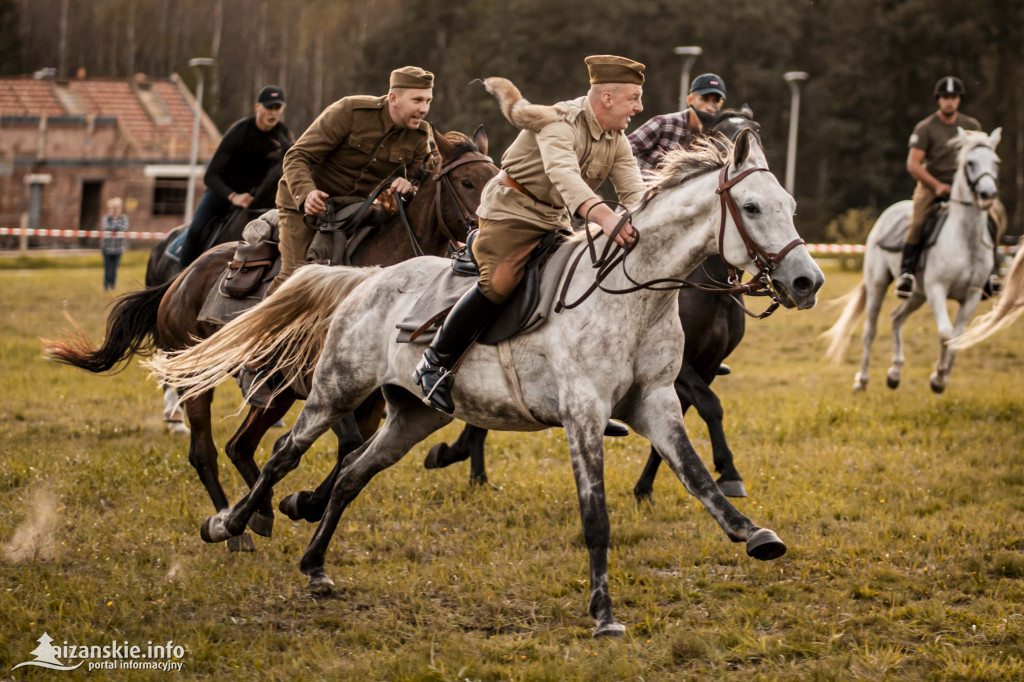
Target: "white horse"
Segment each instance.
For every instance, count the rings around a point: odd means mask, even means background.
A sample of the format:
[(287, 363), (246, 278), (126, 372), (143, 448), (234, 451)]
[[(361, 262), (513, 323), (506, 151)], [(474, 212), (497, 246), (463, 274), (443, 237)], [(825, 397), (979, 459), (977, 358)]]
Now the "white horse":
[[(994, 151), (1001, 137), (1001, 127), (989, 134), (961, 129), (951, 143), (958, 146), (958, 166), (952, 185), (945, 223), (940, 226), (935, 243), (925, 251), (912, 295), (892, 313), (894, 353), (887, 375), (887, 385), (895, 390), (900, 383), (904, 361), (902, 327), (906, 319), (927, 300), (936, 318), (941, 351), (930, 380), (931, 390), (940, 394), (947, 387), (956, 352), (946, 342), (962, 333), (981, 300), (983, 287), (993, 268), (994, 246), (987, 224), (987, 212), (998, 193), (999, 158)], [(862, 364), (854, 379), (853, 389), (856, 393), (866, 389), (869, 373), (870, 349), (877, 331), (877, 319), (886, 291), (899, 272), (900, 252), (882, 250), (880, 242), (896, 230), (903, 234), (910, 218), (911, 201), (903, 201), (890, 206), (879, 218), (867, 238), (863, 281), (841, 300), (847, 303), (839, 319), (823, 336), (832, 340), (825, 357), (837, 363), (842, 357), (854, 326), (866, 308), (867, 314), (864, 327)], [(958, 301), (960, 307), (953, 324), (947, 310), (947, 299)]]
[[(707, 256), (720, 250), (727, 260), (762, 278), (786, 307), (811, 308), (824, 278), (797, 234), (793, 222), (795, 202), (767, 169), (765, 155), (753, 135), (743, 133), (734, 147), (720, 152), (712, 145), (675, 158), (652, 198), (632, 218), (641, 238), (620, 267), (613, 270), (585, 304), (564, 310), (535, 331), (513, 338), (511, 353), (529, 416), (520, 410), (507, 389), (498, 348), (476, 344), (467, 355), (454, 385), (455, 417), (492, 430), (530, 431), (561, 424), (566, 430), (590, 563), (591, 593), (588, 612), (597, 620), (595, 636), (623, 634), (613, 615), (606, 568), (610, 533), (604, 493), (602, 432), (609, 417), (619, 418), (648, 439), (691, 493), (699, 498), (733, 542), (745, 541), (748, 554), (763, 561), (781, 556), (786, 548), (773, 531), (755, 525), (726, 499), (688, 440), (673, 384), (682, 363), (683, 339), (675, 290), (652, 287), (617, 296), (607, 290), (629, 288), (634, 281), (684, 277)], [(306, 266), (298, 271), (276, 294), (190, 350), (151, 360), (153, 372), (188, 395), (206, 390), (251, 357), (266, 358), (274, 371), (302, 372), (315, 363), (311, 392), (291, 432), (280, 438), (253, 489), (232, 509), (208, 518), (200, 531), (204, 541), (223, 541), (244, 531), (246, 520), (321, 434), (372, 391), (383, 386), (387, 418), (381, 429), (352, 456), (338, 476), (326, 513), (299, 565), (314, 591), (329, 591), (332, 583), (324, 571), (324, 555), (343, 511), (375, 474), (399, 461), (410, 449), (453, 418), (424, 405), (412, 376), (423, 347), (396, 343), (396, 324), (405, 318), (423, 290), (450, 262), (442, 259), (419, 258), (381, 270)], [(580, 267), (568, 288), (569, 301), (593, 287), (597, 270)]]
[(991, 311), (973, 321), (967, 331), (950, 342), (949, 346), (960, 351), (975, 345), (1017, 320), (1024, 311), (1024, 240), (1018, 245), (1016, 253), (1003, 286), (1000, 297)]

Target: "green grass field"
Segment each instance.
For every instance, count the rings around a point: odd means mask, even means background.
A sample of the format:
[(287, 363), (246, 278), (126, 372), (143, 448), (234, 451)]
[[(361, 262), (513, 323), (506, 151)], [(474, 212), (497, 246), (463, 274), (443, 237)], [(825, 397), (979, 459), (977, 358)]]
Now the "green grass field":
[[(5, 403), (0, 418), (0, 675), (18, 680), (61, 679), (444, 680), (774, 679), (1017, 680), (1024, 678), (1024, 326), (1019, 325), (960, 355), (947, 393), (933, 396), (926, 384), (938, 347), (930, 312), (918, 311), (907, 326), (905, 384), (895, 393), (883, 385), (891, 347), (886, 316), (875, 350), (872, 381), (866, 394), (852, 395), (856, 341), (841, 368), (821, 363), (824, 343), (816, 338), (838, 314), (824, 306), (750, 322), (746, 339), (729, 361), (734, 373), (714, 383), (726, 409), (726, 428), (751, 497), (736, 504), (756, 522), (772, 527), (789, 546), (788, 555), (767, 564), (750, 559), (664, 469), (656, 487), (656, 506), (637, 506), (630, 492), (649, 450), (640, 437), (606, 441), (606, 475), (612, 534), (610, 577), (617, 618), (629, 628), (623, 640), (593, 640), (586, 610), (589, 573), (564, 433), (494, 434), (488, 448), (489, 476), (498, 489), (469, 487), (467, 466), (427, 472), (421, 464), (429, 444), (458, 434), (454, 424), (377, 478), (346, 512), (326, 560), (336, 587), (334, 598), (313, 599), (297, 564), (313, 528), (278, 515), (273, 539), (256, 538), (257, 552), (237, 555), (199, 540), (198, 527), (213, 508), (187, 460), (187, 440), (164, 432), (159, 393), (136, 363), (116, 377), (99, 377), (42, 360), (40, 340), (67, 332), (66, 311), (99, 341), (108, 302), (98, 255), (68, 269), (0, 269), (0, 386)], [(57, 672), (26, 666), (45, 631), (57, 645), (166, 644), (183, 647), (180, 672), (108, 670)], [(317, 484), (332, 464), (334, 440), (324, 438), (280, 486), (276, 497)], [(226, 383), (215, 404), (219, 444), (224, 444), (237, 422), (238, 390)], [(827, 264), (822, 301), (845, 293), (860, 277)], [(122, 293), (142, 285), (144, 254), (130, 254), (120, 275)], [(220, 475), (233, 500), (244, 492), (242, 480), (223, 456)], [(705, 428), (694, 414), (686, 420), (698, 451), (711, 463)], [(275, 429), (258, 457), (266, 459)]]

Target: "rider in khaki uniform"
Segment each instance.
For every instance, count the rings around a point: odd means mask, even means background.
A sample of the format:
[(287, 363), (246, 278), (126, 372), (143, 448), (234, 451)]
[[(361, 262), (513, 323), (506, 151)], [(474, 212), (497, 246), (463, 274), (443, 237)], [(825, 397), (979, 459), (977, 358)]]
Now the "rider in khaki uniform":
[[(413, 375), (430, 404), (450, 414), (455, 409), (450, 394), (453, 378), (450, 370), (519, 284), (531, 251), (550, 230), (570, 227), (570, 214), (590, 219), (610, 235), (620, 219), (594, 192), (605, 179), (611, 179), (619, 199), (629, 207), (639, 202), (646, 190), (624, 132), (632, 116), (643, 110), (641, 102), (644, 65), (622, 57), (603, 55), (586, 58), (591, 85), (588, 95), (556, 105), (566, 113), (536, 131), (524, 129), (502, 157), (502, 171), (485, 186), (478, 211), (479, 231), (472, 250), (479, 267), (481, 280), (455, 304)], [(635, 240), (633, 225), (627, 223), (615, 240), (622, 246)]]
[(393, 192), (403, 194), (414, 189), (407, 176), (428, 158), (429, 124), (424, 120), (432, 100), (433, 74), (416, 66), (407, 66), (391, 72), (389, 93), (384, 96), (350, 96), (334, 102), (308, 128), (285, 155), (276, 201), (280, 218), (280, 249), (282, 260), (281, 272), (273, 284), (274, 289), (306, 262), (306, 253), (316, 232), (303, 222), (303, 214), (312, 215), (325, 211), (328, 197), (343, 197), (342, 202), (364, 199), (395, 170), (404, 164), (408, 172), (394, 180), (390, 187)]

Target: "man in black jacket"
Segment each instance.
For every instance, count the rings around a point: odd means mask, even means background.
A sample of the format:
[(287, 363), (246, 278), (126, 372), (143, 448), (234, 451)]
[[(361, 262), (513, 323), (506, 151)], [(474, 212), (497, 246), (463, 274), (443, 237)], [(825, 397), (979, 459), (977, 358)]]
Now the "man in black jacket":
[(180, 260), (183, 269), (201, 255), (206, 239), (206, 228), (210, 223), (233, 207), (248, 208), (253, 199), (250, 191), (260, 184), (274, 165), (278, 164), (293, 141), (291, 133), (281, 121), (285, 105), (283, 90), (275, 86), (267, 86), (260, 92), (256, 102), (254, 115), (236, 122), (223, 137), (208, 166), (204, 178), (206, 190), (197, 207), (183, 244)]

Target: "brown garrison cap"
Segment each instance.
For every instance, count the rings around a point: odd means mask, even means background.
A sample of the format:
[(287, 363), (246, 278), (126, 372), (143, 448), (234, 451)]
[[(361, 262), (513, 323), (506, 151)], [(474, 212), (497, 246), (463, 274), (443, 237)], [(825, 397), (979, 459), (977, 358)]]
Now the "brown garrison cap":
[(586, 58), (591, 84), (612, 83), (622, 83), (643, 84), (645, 65), (627, 58), (613, 55), (594, 55)]
[(399, 88), (428, 89), (433, 88), (434, 75), (430, 72), (415, 66), (405, 66), (391, 72), (390, 79), (390, 88)]

